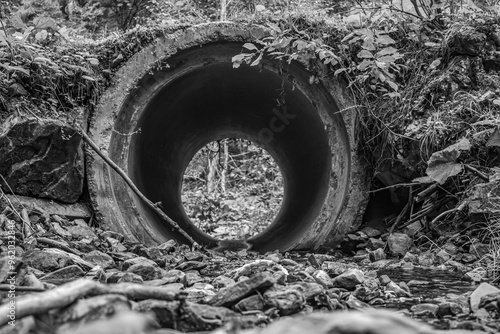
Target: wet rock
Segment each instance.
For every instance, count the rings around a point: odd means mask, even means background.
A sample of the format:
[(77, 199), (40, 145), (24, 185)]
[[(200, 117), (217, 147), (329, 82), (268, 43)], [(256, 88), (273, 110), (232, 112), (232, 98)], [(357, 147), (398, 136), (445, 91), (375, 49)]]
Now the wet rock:
[(59, 269), (41, 277), (40, 280), (54, 283), (65, 282), (72, 279), (76, 279), (84, 276), (85, 272), (77, 265), (71, 265), (66, 267)]
[(154, 300), (147, 300), (137, 303), (134, 309), (140, 312), (152, 312), (155, 316), (160, 326), (166, 328), (175, 328), (180, 331), (184, 332), (205, 331), (214, 329), (220, 327), (230, 320), (235, 318), (237, 314), (227, 308), (196, 304), (188, 301), (183, 304), (182, 309), (182, 317), (179, 317), (180, 302), (170, 302)]
[(23, 261), (28, 265), (44, 272), (51, 272), (56, 270), (67, 266), (74, 263), (69, 255), (62, 253), (55, 253), (49, 252), (42, 250), (33, 250), (26, 252), (23, 256)]
[(222, 276), (217, 276), (212, 282), (212, 284), (215, 288), (220, 289), (230, 286), (234, 285), (237, 282), (231, 278), (221, 275)]
[(84, 255), (83, 259), (92, 263), (100, 266), (104, 269), (108, 269), (113, 268), (117, 265), (111, 256), (98, 250), (94, 250), (89, 253)]
[(222, 306), (231, 307), (242, 299), (250, 295), (255, 291), (260, 291), (265, 289), (269, 287), (275, 283), (274, 278), (273, 280), (272, 275), (268, 272), (264, 272), (262, 273), (256, 274), (246, 280), (238, 282), (232, 286), (221, 289), (213, 298), (208, 301), (208, 304), (215, 306)]
[(327, 289), (333, 287), (333, 283), (331, 278), (330, 277), (325, 271), (321, 270), (316, 270), (312, 275), (312, 276), (317, 283), (321, 285), (325, 288)]
[(157, 279), (162, 277), (164, 273), (163, 272), (153, 261), (154, 265), (150, 263), (145, 261), (140, 261), (142, 262), (136, 263), (127, 268), (127, 272), (129, 273), (133, 273), (138, 275), (143, 278), (142, 279), (146, 281), (149, 280)]
[(482, 298), (487, 295), (491, 294), (498, 293), (500, 292), (500, 289), (497, 288), (487, 283), (481, 283), (473, 292), (470, 297), (470, 305), (472, 312), (475, 312), (479, 310), (479, 306)]
[(263, 310), (265, 306), (263, 298), (260, 295), (256, 294), (243, 299), (240, 301), (233, 307), (236, 311), (241, 312), (259, 310)]
[(413, 305), (411, 308), (411, 313), (412, 311), (414, 315), (421, 317), (431, 317), (436, 318), (439, 307), (438, 305), (429, 303), (423, 303), (421, 304)]
[(17, 194), (21, 195), (54, 199), (64, 202), (71, 203), (76, 202), (82, 193), (84, 172), (83, 159), (83, 153), (81, 147), (82, 138), (77, 130), (59, 121), (53, 120), (40, 121), (35, 119), (25, 119), (11, 118), (0, 125), (0, 175), (4, 176), (8, 186), (2, 182), (1, 187), (8, 192), (10, 188)]
[(387, 240), (389, 249), (392, 255), (399, 256), (404, 256), (410, 248), (412, 244), (412, 242), (411, 238), (407, 235), (403, 233), (394, 233), (389, 236)]
[(333, 283), (335, 287), (343, 288), (349, 290), (354, 290), (356, 286), (356, 285), (360, 284), (364, 282), (364, 275), (362, 271), (358, 269), (350, 269), (338, 276), (333, 279)]
[(299, 290), (292, 287), (287, 287), (279, 286), (275, 285), (267, 290), (263, 295), (266, 305), (271, 307), (275, 307), (279, 311), (280, 315), (284, 316), (294, 314), (300, 311), (304, 308), (306, 304), (306, 300), (303, 294)]

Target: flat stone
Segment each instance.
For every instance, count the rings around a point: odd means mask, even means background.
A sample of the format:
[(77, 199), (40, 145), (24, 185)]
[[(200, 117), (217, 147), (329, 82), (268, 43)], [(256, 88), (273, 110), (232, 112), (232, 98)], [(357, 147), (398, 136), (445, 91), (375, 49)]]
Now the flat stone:
[(254, 275), (248, 279), (237, 283), (232, 286), (221, 289), (213, 298), (208, 301), (208, 304), (215, 306), (223, 306), (230, 307), (234, 305), (242, 299), (250, 295), (256, 291), (260, 291), (264, 289), (269, 287), (275, 283), (271, 273), (267, 272), (263, 272)]
[(381, 248), (383, 249), (384, 248), (386, 243), (382, 240), (378, 238), (369, 238), (366, 243), (369, 248), (373, 250), (375, 250)]
[(412, 244), (412, 242), (411, 238), (407, 235), (403, 233), (394, 233), (390, 235), (389, 236), (387, 241), (388, 243), (389, 249), (391, 253), (392, 254), (396, 256), (404, 256), (410, 248)]
[(350, 266), (346, 264), (341, 262), (331, 261), (326, 261), (322, 263), (321, 269), (326, 271), (329, 274), (334, 277), (339, 275), (350, 269)]
[(439, 307), (438, 305), (429, 303), (423, 303), (421, 304), (414, 305), (411, 307), (411, 311), (414, 315), (419, 316), (431, 317), (436, 318)]
[(390, 281), (385, 287), (385, 291), (390, 291), (394, 293), (397, 297), (411, 297), (411, 293), (410, 293), (405, 289), (404, 289), (393, 281)]
[(289, 259), (285, 259), (287, 258), (280, 260), (280, 262), (279, 263), (284, 266), (286, 266), (295, 267), (299, 265), (296, 261)]
[(219, 276), (217, 276), (217, 277), (213, 279), (212, 284), (215, 288), (219, 289), (231, 286), (235, 284), (236, 283), (233, 279), (223, 275)]
[(498, 293), (500, 292), (500, 289), (493, 286), (487, 283), (481, 283), (473, 292), (470, 297), (470, 305), (472, 312), (475, 312), (479, 310), (479, 306), (481, 301), (481, 298), (489, 294)]
[(89, 253), (85, 254), (83, 257), (83, 259), (92, 263), (100, 266), (104, 269), (108, 269), (113, 268), (117, 265), (111, 256), (98, 250), (94, 250)]
[(66, 281), (70, 279), (74, 279), (82, 277), (86, 274), (85, 273), (78, 265), (71, 265), (66, 267), (59, 269), (41, 277), (39, 280), (52, 282), (53, 281)]
[(384, 250), (382, 249), (384, 248), (377, 248), (377, 249), (369, 253), (369, 258), (371, 262), (374, 262), (386, 259), (386, 255)]
[(356, 286), (357, 285), (363, 283), (364, 279), (364, 275), (362, 271), (358, 269), (350, 269), (338, 276), (333, 279), (333, 283), (335, 287), (343, 288), (349, 290), (354, 290)]
[(265, 271), (274, 272), (281, 271), (287, 275), (289, 274), (287, 269), (271, 260), (257, 260), (250, 263), (244, 265), (228, 274), (228, 276), (233, 278), (236, 280), (241, 276), (245, 276), (249, 277), (257, 273), (261, 273)]
[(199, 270), (204, 268), (208, 265), (204, 262), (196, 261), (185, 261), (174, 268), (182, 271), (195, 270)]
[(4, 176), (8, 186), (2, 182), (1, 186), (4, 191), (9, 192), (11, 188), (15, 194), (53, 199), (68, 203), (75, 203), (82, 194), (84, 176), (83, 153), (81, 146), (82, 138), (79, 131), (60, 121), (54, 120), (46, 120), (10, 118), (0, 125), (0, 175)]
[(163, 279), (167, 281), (169, 283), (176, 283), (185, 282), (185, 278), (186, 274), (182, 271), (175, 269), (173, 269), (168, 271), (163, 275)]
[(465, 273), (464, 278), (467, 280), (479, 283), (480, 282), (486, 279), (487, 273), (487, 272), (484, 268), (480, 267), (478, 267), (469, 272)]
[(370, 238), (374, 238), (379, 237), (382, 233), (380, 230), (369, 226), (364, 226), (361, 231), (365, 234)]
[(203, 279), (197, 271), (190, 271), (185, 273), (185, 279), (184, 277), (185, 286), (188, 287), (192, 286), (195, 284), (203, 281)]
[(143, 278), (139, 275), (135, 273), (131, 272), (126, 272), (122, 274), (117, 281), (117, 283), (125, 282), (136, 283), (142, 283), (144, 282)]
[(254, 295), (253, 295), (243, 299), (236, 304), (233, 308), (235, 310), (239, 312), (251, 311), (258, 310), (262, 310), (265, 308), (265, 304), (263, 299), (260, 295), (256, 294)]
[(111, 237), (108, 237), (107, 236), (106, 241), (113, 252), (126, 252), (127, 250), (127, 248), (120, 242), (118, 240)]
[(185, 257), (187, 261), (202, 261), (204, 257), (204, 256), (201, 252), (195, 251), (191, 251), (184, 253), (184, 257)]

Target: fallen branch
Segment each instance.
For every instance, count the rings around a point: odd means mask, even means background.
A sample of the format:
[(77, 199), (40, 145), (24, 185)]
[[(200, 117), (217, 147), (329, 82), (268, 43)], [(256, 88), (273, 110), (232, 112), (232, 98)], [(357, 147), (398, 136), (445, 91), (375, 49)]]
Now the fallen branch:
[[(120, 283), (107, 285), (87, 279), (79, 279), (54, 289), (35, 294), (26, 295), (16, 300), (15, 316), (17, 320), (27, 316), (45, 313), (50, 310), (67, 306), (73, 303), (80, 298), (108, 294), (118, 294), (134, 300), (154, 299), (167, 301), (184, 300), (186, 296), (185, 292), (178, 292), (166, 289), (161, 287), (149, 286), (133, 283)], [(10, 303), (0, 304), (0, 326), (7, 324), (10, 319), (8, 316)]]
[(104, 154), (90, 138), (83, 129), (80, 128), (80, 131), (85, 142), (103, 159), (105, 163), (118, 173), (127, 184), (134, 193), (142, 200), (162, 218), (172, 229), (177, 231), (184, 237), (193, 245), (194, 241), (189, 234), (180, 227), (178, 223), (177, 223), (162, 211), (158, 206), (152, 202), (137, 188), (133, 182), (123, 170), (117, 165), (105, 154)]
[(464, 200), (459, 206), (445, 211), (440, 214), (433, 219), (429, 225), (432, 226), (437, 222), (443, 217), (447, 215), (456, 211), (461, 211), (465, 208), (466, 204), (466, 203)]
[(467, 164), (464, 164), (464, 168), (469, 171), (471, 172), (483, 180), (487, 182), (489, 182), (489, 177), (481, 172), (475, 168)]
[(72, 253), (76, 255), (81, 256), (83, 255), (83, 253), (75, 249), (73, 249), (67, 246), (63, 243), (58, 241), (47, 238), (42, 237), (38, 237), (40, 238), (36, 238), (37, 242), (53, 247), (58, 248), (65, 251), (69, 253)]

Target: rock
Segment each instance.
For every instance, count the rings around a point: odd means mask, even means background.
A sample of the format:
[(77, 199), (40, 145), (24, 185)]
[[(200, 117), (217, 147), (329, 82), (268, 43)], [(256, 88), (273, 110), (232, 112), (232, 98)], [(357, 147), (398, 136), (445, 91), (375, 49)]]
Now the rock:
[(121, 295), (113, 294), (105, 294), (107, 295), (102, 295), (79, 300), (71, 307), (61, 314), (60, 321), (72, 323), (69, 327), (75, 329), (73, 325), (81, 325), (93, 321), (106, 318), (110, 314), (121, 311), (130, 310), (130, 303), (127, 298)]
[(458, 29), (454, 30), (446, 39), (445, 44), (447, 51), (451, 53), (452, 56), (462, 55), (474, 57), (480, 55), (484, 50), (487, 38), (485, 34), (481, 33), (474, 28), (469, 26), (464, 25)]
[(179, 317), (180, 302), (176, 301), (170, 302), (155, 300), (145, 300), (137, 303), (134, 309), (140, 312), (151, 312), (155, 315), (160, 327), (169, 328), (175, 328), (180, 331), (185, 332), (203, 331), (212, 330), (220, 327), (232, 319), (236, 318), (236, 313), (226, 308), (195, 304), (188, 301), (183, 304), (182, 309), (182, 317)]
[(204, 257), (205, 256), (201, 253), (196, 251), (191, 251), (184, 253), (184, 257), (185, 257), (187, 261), (202, 261)]
[(349, 295), (349, 296), (346, 301), (346, 305), (351, 309), (359, 310), (364, 309), (370, 309), (371, 307), (370, 305), (366, 303), (359, 300), (359, 299), (352, 295)]
[(338, 262), (326, 261), (322, 263), (321, 269), (325, 271), (330, 275), (333, 277), (337, 276), (343, 273), (352, 267), (344, 263)]
[(297, 283), (291, 284), (288, 287), (295, 289), (301, 292), (305, 299), (307, 300), (311, 300), (315, 297), (319, 295), (325, 294), (325, 288), (321, 285), (317, 283), (299, 282), (295, 282)]
[(41, 277), (40, 280), (55, 283), (66, 282), (70, 280), (82, 277), (86, 274), (79, 266), (75, 265), (71, 265), (66, 267), (59, 269)]
[(176, 283), (185, 282), (185, 278), (186, 274), (185, 273), (181, 271), (176, 269), (173, 269), (168, 271), (163, 275), (163, 279), (167, 281), (169, 283)]
[(465, 273), (464, 278), (469, 281), (477, 282), (478, 283), (486, 279), (487, 273), (486, 269), (482, 268), (483, 267), (478, 267), (469, 272)]
[(448, 301), (444, 302), (440, 302), (442, 303), (438, 304), (437, 317), (441, 318), (445, 316), (455, 316), (459, 314), (465, 313), (463, 308), (461, 307), (459, 303), (452, 302)]
[(203, 281), (203, 279), (197, 271), (189, 271), (185, 273), (184, 281), (186, 287), (189, 287), (195, 284)]
[(52, 120), (40, 121), (36, 119), (25, 119), (11, 118), (0, 124), (0, 175), (3, 175), (8, 185), (1, 183), (2, 190), (9, 192), (11, 188), (15, 194), (53, 199), (68, 203), (75, 203), (82, 194), (84, 176), (83, 155), (81, 147), (82, 138), (78, 131), (60, 121)]
[(176, 266), (178, 267), (174, 268), (182, 271), (195, 270), (199, 270), (204, 268), (208, 265), (206, 263), (198, 261), (186, 261)]
[(383, 286), (385, 286), (391, 282), (393, 281), (388, 277), (390, 276), (386, 275), (381, 275), (379, 278), (380, 284)]
[(500, 310), (500, 292), (496, 292), (498, 293), (493, 293), (482, 296), (480, 300), (479, 309), (480, 309), (484, 308), (485, 310), (493, 313), (494, 312), (499, 312)]
[(304, 308), (306, 304), (306, 300), (303, 294), (297, 289), (290, 287), (286, 287), (275, 285), (266, 291), (263, 296), (267, 306), (274, 307), (279, 310), (280, 315), (284, 316), (294, 314), (298, 312)]
[(108, 269), (113, 268), (117, 265), (111, 256), (98, 250), (94, 250), (89, 253), (84, 255), (83, 259), (92, 263), (100, 266), (104, 269)]
[(97, 281), (101, 283), (107, 283), (107, 277), (105, 272), (101, 266), (96, 266), (93, 268), (88, 272), (85, 275), (86, 278)]
[(410, 293), (405, 289), (404, 289), (391, 280), (385, 287), (385, 291), (389, 291), (394, 293), (397, 297), (411, 297), (411, 293)]
[(164, 251), (168, 253), (175, 251), (175, 250), (177, 247), (178, 246), (176, 241), (172, 239), (158, 246), (159, 249)]
[(74, 226), (67, 226), (67, 231), (75, 238), (87, 238), (91, 240), (95, 240), (99, 238), (97, 236), (94, 232), (86, 223), (83, 219), (77, 219), (73, 221)]
[(451, 257), (451, 256), (446, 250), (442, 249), (437, 253), (436, 254), (436, 258), (437, 258), (439, 263), (442, 264), (449, 260)]
[(381, 248), (382, 250), (385, 246), (385, 242), (380, 239), (376, 238), (369, 238), (367, 242), (367, 246), (372, 250), (375, 250)]
[(145, 281), (150, 280), (157, 279), (162, 277), (164, 273), (161, 269), (157, 267), (156, 262), (155, 265), (151, 265), (151, 263), (145, 261), (143, 262), (136, 263), (127, 268), (127, 272), (136, 274), (140, 276)]
[(383, 248), (377, 248), (377, 249), (369, 253), (369, 258), (371, 262), (375, 262), (380, 260), (384, 260), (386, 257), (385, 250), (384, 252)]
[(368, 226), (364, 226), (361, 231), (365, 234), (370, 238), (375, 238), (379, 237), (382, 233), (381, 231), (375, 228)]
[(459, 250), (457, 246), (450, 242), (448, 242), (441, 246), (441, 249), (445, 251), (449, 254), (453, 256), (453, 255), (457, 254)]
[(234, 285), (236, 282), (232, 279), (228, 277), (221, 275), (212, 280), (212, 285), (217, 289), (221, 289), (230, 286)]
[(191, 288), (186, 288), (184, 291), (188, 293), (187, 300), (191, 302), (200, 303), (204, 303), (215, 295), (214, 291), (196, 287), (189, 287)]
[(321, 270), (316, 270), (312, 275), (312, 276), (317, 283), (321, 285), (325, 288), (327, 289), (333, 287), (333, 283), (331, 278), (330, 277), (325, 271)]
[(240, 301), (233, 307), (236, 311), (241, 312), (259, 310), (263, 310), (265, 306), (263, 298), (260, 295), (256, 294), (243, 299)]
[(300, 281), (307, 282), (316, 282), (316, 281), (309, 272), (308, 272), (304, 270), (303, 271), (299, 271), (297, 274), (297, 278), (298, 277)]
[(28, 265), (44, 272), (51, 272), (56, 270), (67, 266), (73, 264), (72, 258), (68, 255), (63, 253), (53, 253), (40, 250), (34, 250), (26, 252), (23, 256), (23, 261)]
[(481, 283), (473, 292), (470, 297), (470, 305), (472, 312), (476, 312), (479, 308), (480, 302), (481, 302), (481, 298), (489, 294), (499, 293), (500, 289), (497, 288), (487, 283)]
[(316, 258), (314, 254), (310, 254), (307, 259), (308, 263), (315, 268), (320, 268), (320, 264)]
[(123, 262), (122, 266), (122, 270), (126, 270), (133, 265), (137, 264), (141, 264), (150, 266), (154, 267), (158, 267), (158, 265), (153, 261), (146, 258), (142, 257), (139, 257), (141, 256), (130, 259), (129, 259)]
[[(131, 272), (126, 272), (124, 273), (120, 273), (119, 278), (117, 281), (117, 283), (125, 282), (136, 283), (142, 283), (144, 282), (143, 278), (139, 275), (135, 273)], [(109, 282), (109, 277), (108, 280)]]
[(364, 279), (364, 275), (362, 271), (358, 269), (350, 269), (338, 276), (333, 279), (333, 283), (335, 287), (343, 288), (349, 290), (354, 290), (356, 286), (357, 285), (363, 283)]
[(424, 252), (418, 256), (418, 264), (422, 266), (429, 267), (433, 265), (435, 261), (435, 254), (429, 251), (425, 251), (427, 252)]
[(411, 238), (407, 235), (403, 233), (394, 233), (389, 236), (387, 241), (388, 243), (389, 249), (392, 255), (397, 256), (404, 256), (410, 248), (412, 244), (412, 242)]
[(255, 291), (260, 291), (265, 289), (269, 287), (275, 283), (274, 278), (273, 280), (272, 275), (268, 272), (262, 272), (254, 275), (248, 279), (237, 283), (232, 286), (221, 289), (213, 298), (208, 301), (208, 304), (215, 306), (223, 306), (230, 307), (232, 306), (242, 299), (250, 295)]
[(421, 304), (413, 305), (411, 308), (411, 313), (412, 311), (414, 315), (421, 317), (431, 317), (436, 318), (439, 307), (438, 305), (429, 303), (423, 303)]
[(469, 216), (471, 220), (475, 222), (480, 221), (485, 221), (487, 217), (491, 215), (498, 210), (498, 200), (500, 197), (500, 180), (490, 182), (477, 184), (472, 187), (468, 194), (469, 208)]
[(118, 240), (111, 237), (107, 237), (106, 240), (106, 241), (113, 252), (126, 252), (127, 250), (127, 248), (122, 244)]
[(423, 227), (422, 223), (420, 221), (416, 221), (407, 226), (403, 229), (404, 234), (405, 234), (411, 237), (415, 236)]
[(261, 273), (265, 271), (273, 272), (280, 271), (288, 275), (288, 271), (282, 266), (270, 260), (257, 260), (250, 263), (246, 264), (239, 268), (228, 274), (228, 276), (233, 278), (236, 280), (241, 276), (245, 276), (249, 277), (257, 273)]
[(287, 258), (280, 260), (280, 262), (279, 263), (284, 266), (295, 267), (299, 265), (296, 261), (289, 259), (285, 259)]

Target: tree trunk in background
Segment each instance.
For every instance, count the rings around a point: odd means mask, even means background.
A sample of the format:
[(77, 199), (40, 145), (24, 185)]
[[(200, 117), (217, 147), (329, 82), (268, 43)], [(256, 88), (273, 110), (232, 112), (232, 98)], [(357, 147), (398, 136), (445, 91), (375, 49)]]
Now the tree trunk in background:
[(207, 176), (207, 189), (208, 193), (212, 193), (215, 192), (217, 184), (216, 179), (216, 177), (218, 173), (219, 149), (215, 151), (210, 148), (209, 149), (209, 150), (207, 158), (208, 171)]
[(229, 155), (228, 144), (228, 139), (227, 139), (222, 140), (222, 141), (224, 152), (222, 169), (221, 176), (221, 190), (223, 194), (226, 194), (226, 183), (228, 168)]
[(221, 0), (220, 20), (221, 21), (226, 21), (227, 17), (226, 8), (227, 10), (228, 1), (226, 0)]

